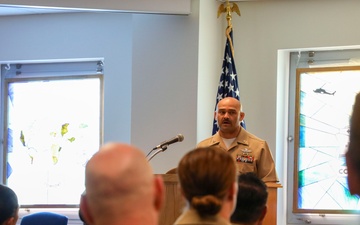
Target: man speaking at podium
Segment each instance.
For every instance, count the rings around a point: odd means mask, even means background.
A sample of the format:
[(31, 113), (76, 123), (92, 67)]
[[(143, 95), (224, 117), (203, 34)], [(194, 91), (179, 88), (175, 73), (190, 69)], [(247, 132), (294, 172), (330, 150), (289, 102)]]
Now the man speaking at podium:
[(263, 140), (250, 133), (240, 126), (240, 122), (244, 119), (245, 113), (241, 111), (241, 103), (235, 98), (231, 97), (227, 97), (219, 101), (214, 115), (219, 127), (219, 131), (212, 136), (200, 142), (196, 147), (201, 147), (216, 146), (221, 150), (229, 152), (232, 155), (236, 162), (237, 168), (240, 174), (248, 172), (253, 172), (261, 179), (265, 182), (278, 182), (278, 178), (276, 173), (274, 161), (270, 150), (266, 141)]

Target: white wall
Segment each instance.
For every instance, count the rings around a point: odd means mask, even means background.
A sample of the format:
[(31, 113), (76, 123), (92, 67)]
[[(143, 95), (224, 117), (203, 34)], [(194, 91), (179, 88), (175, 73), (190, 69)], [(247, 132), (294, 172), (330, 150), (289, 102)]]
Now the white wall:
[(197, 89), (198, 49), (198, 28), (198, 1), (193, 1), (192, 8), (192, 14), (188, 16), (134, 15), (133, 20), (133, 54), (132, 101), (131, 142), (148, 151), (163, 141), (171, 138), (180, 133), (185, 137), (183, 142), (170, 145), (167, 150), (156, 155), (151, 161), (156, 173), (163, 173), (177, 166), (179, 159), (196, 144)]
[(197, 110), (198, 114), (197, 121), (197, 142), (198, 142), (212, 135), (213, 119), (214, 114), (213, 111), (215, 106), (218, 87), (221, 71), (223, 57), (225, 46), (225, 37), (226, 21), (224, 13), (217, 19), (217, 13), (219, 2), (206, 0), (200, 0), (199, 39), (199, 57), (198, 80), (198, 103)]

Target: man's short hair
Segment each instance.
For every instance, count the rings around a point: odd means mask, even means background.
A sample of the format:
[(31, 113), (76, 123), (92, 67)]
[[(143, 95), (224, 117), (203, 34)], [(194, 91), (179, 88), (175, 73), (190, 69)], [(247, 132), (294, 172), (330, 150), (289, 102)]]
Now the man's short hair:
[(17, 196), (13, 190), (8, 187), (4, 185), (0, 184), (0, 224), (2, 224), (8, 219), (15, 216), (18, 209), (19, 208)]

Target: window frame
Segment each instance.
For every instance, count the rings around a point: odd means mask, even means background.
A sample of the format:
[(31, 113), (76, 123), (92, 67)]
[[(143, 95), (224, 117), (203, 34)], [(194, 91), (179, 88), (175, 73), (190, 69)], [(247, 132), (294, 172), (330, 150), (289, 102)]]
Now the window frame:
[[(360, 71), (360, 66), (343, 66), (337, 67), (326, 67), (304, 68), (296, 68), (296, 89), (295, 112), (295, 132), (294, 130), (295, 135), (294, 142), (294, 175), (293, 188), (294, 186), (293, 195), (293, 212), (298, 213), (308, 213), (331, 214), (358, 214), (358, 209), (357, 211), (351, 210), (336, 210), (314, 209), (300, 209), (298, 206), (299, 199), (298, 196), (298, 189), (297, 185), (299, 181), (299, 161), (300, 135), (300, 119), (301, 121), (300, 112), (300, 104), (301, 100), (300, 97), (301, 93), (301, 89), (300, 84), (301, 86), (300, 78), (301, 74), (306, 73), (315, 73), (332, 72), (355, 71)], [(354, 96), (355, 99), (355, 93)]]
[(276, 166), (284, 169), (284, 190), (280, 192), (280, 202), (283, 202), (284, 206), (279, 212), (278, 219), (289, 225), (309, 223), (316, 224), (357, 224), (360, 219), (360, 214), (327, 214), (315, 213), (293, 212), (294, 190), (294, 158), (295, 116), (296, 80), (296, 68), (324, 67), (328, 67), (335, 64), (345, 66), (354, 65), (351, 59), (360, 57), (360, 48), (348, 46), (348, 47), (319, 48), (289, 49), (278, 50), (278, 63), (279, 69), (278, 73), (277, 120), (277, 141), (278, 151), (284, 152), (281, 155), (277, 154), (277, 160), (284, 160), (285, 164)]
[[(0, 62), (1, 71), (0, 72), (1, 78), (0, 82), (1, 86), (1, 96), (2, 102), (0, 105), (1, 109), (0, 114), (0, 124), (3, 129), (1, 129), (0, 133), (2, 140), (1, 145), (0, 164), (3, 171), (0, 175), (2, 183), (6, 183), (7, 178), (6, 177), (7, 170), (6, 166), (7, 158), (7, 146), (8, 142), (7, 137), (8, 133), (7, 128), (7, 118), (8, 118), (6, 106), (8, 102), (7, 97), (6, 85), (10, 82), (15, 82), (58, 80), (79, 79), (94, 78), (99, 79), (100, 88), (99, 123), (99, 145), (103, 145), (104, 103), (104, 87), (103, 58), (95, 58), (93, 59), (77, 59), (32, 61)], [(20, 215), (29, 213), (31, 208), (31, 212), (52, 209), (68, 212), (70, 212), (71, 217), (75, 217), (77, 219), (78, 204), (59, 204), (55, 205), (21, 205)], [(5, 73), (3, 67), (11, 67), (15, 68), (19, 65), (25, 65), (29, 67), (22, 73), (12, 71), (8, 74)], [(42, 71), (41, 68), (47, 68)], [(55, 69), (50, 71), (49, 68)], [(74, 209), (76, 213), (74, 215)]]

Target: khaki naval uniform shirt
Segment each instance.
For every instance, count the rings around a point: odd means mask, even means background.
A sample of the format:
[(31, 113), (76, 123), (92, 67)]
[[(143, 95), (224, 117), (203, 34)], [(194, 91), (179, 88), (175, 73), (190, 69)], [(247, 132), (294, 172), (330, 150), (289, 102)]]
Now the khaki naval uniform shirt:
[(265, 182), (278, 182), (278, 178), (275, 169), (275, 164), (273, 159), (272, 154), (268, 146), (267, 142), (259, 138), (245, 130), (246, 129), (241, 128), (240, 132), (231, 145), (228, 150), (221, 136), (217, 133), (211, 137), (204, 140), (199, 143), (196, 147), (204, 147), (215, 146), (222, 150), (229, 152), (232, 155), (236, 162), (239, 173), (254, 172), (261, 179)]
[(197, 212), (197, 211), (193, 209), (189, 209), (182, 213), (179, 217), (175, 222), (174, 225), (231, 225), (231, 223), (227, 221), (223, 218), (219, 216), (210, 216), (205, 218), (201, 218)]

